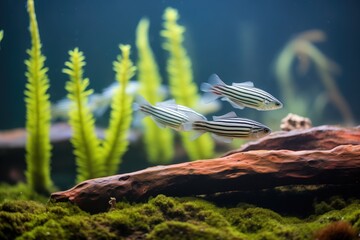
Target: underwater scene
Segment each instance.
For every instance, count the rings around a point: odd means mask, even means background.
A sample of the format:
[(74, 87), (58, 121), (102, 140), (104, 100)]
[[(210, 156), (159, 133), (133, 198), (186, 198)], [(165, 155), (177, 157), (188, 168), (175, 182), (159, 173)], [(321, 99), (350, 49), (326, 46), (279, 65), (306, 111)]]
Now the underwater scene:
[(156, 1), (134, 0), (80, 1), (0, 0), (0, 239), (297, 239), (360, 239), (360, 81), (360, 30), (360, 1), (343, 1), (294, 1), (202, 0), (192, 1), (168, 0)]

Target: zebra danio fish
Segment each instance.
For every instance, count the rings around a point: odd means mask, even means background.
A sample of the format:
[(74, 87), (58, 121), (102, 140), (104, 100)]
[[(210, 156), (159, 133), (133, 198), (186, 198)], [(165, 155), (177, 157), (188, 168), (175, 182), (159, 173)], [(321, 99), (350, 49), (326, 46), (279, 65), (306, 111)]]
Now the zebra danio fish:
[(233, 83), (230, 85), (225, 84), (216, 74), (212, 74), (209, 79), (207, 83), (202, 83), (201, 90), (207, 93), (208, 102), (214, 100), (220, 97), (222, 101), (223, 100), (227, 101), (235, 108), (242, 109), (245, 107), (253, 108), (259, 110), (271, 110), (278, 109), (282, 107), (282, 103), (273, 96), (265, 91), (254, 87), (253, 82)]
[(163, 102), (152, 105), (143, 98), (139, 96), (137, 97), (137, 101), (133, 106), (133, 110), (135, 111), (139, 110), (141, 112), (145, 115), (149, 115), (155, 122), (159, 127), (163, 128), (168, 127), (178, 131), (183, 131), (183, 124), (192, 120), (202, 120), (206, 119), (202, 114), (197, 113), (191, 109), (180, 105), (176, 105), (173, 100)]
[(249, 119), (243, 118), (239, 118), (234, 112), (230, 112), (226, 114), (221, 116), (214, 116), (213, 121), (209, 121), (203, 120), (186, 123), (184, 125), (184, 130), (187, 131), (193, 130), (197, 133), (191, 139), (195, 139), (205, 132), (211, 133), (215, 139), (226, 142), (231, 142), (233, 138), (238, 138), (253, 139), (262, 137), (269, 134), (272, 131), (268, 127), (258, 122)]

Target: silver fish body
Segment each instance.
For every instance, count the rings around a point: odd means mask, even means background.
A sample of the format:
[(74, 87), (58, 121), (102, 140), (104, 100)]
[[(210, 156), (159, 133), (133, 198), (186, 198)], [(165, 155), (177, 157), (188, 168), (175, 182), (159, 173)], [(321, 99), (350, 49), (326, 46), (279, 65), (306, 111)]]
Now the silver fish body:
[(277, 99), (273, 96), (265, 91), (258, 88), (255, 88), (252, 82), (236, 83), (229, 85), (225, 84), (216, 74), (210, 76), (208, 83), (203, 83), (201, 86), (201, 90), (208, 93), (208, 100), (211, 101), (216, 99), (220, 97), (222, 100), (227, 101), (235, 108), (242, 109), (245, 107), (253, 108), (259, 110), (273, 110), (278, 109), (282, 107), (282, 103)]
[(167, 127), (171, 128), (177, 131), (183, 131), (183, 124), (193, 120), (206, 119), (205, 117), (197, 113), (191, 109), (184, 106), (179, 105), (175, 104), (173, 100), (167, 101), (153, 105), (149, 104), (143, 97), (137, 97), (137, 103), (135, 103), (133, 108), (136, 112), (137, 109), (145, 115), (149, 115), (155, 121), (158, 126), (162, 128)]
[(254, 139), (262, 137), (267, 135), (272, 131), (268, 127), (258, 122), (249, 119), (237, 117), (234, 112), (231, 112), (222, 116), (214, 116), (212, 121), (200, 120), (202, 121), (196, 121), (189, 123), (185, 123), (184, 130), (192, 130), (198, 133), (193, 136), (193, 140), (194, 139), (206, 132), (210, 133), (218, 140), (226, 142), (231, 142), (235, 138), (250, 139)]

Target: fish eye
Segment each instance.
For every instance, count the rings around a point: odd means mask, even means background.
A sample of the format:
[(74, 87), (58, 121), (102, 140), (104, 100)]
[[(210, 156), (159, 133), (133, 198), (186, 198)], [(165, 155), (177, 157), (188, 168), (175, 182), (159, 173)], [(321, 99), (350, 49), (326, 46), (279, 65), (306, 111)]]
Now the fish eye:
[(266, 132), (266, 134), (271, 132), (272, 131), (268, 128), (266, 128), (262, 131), (264, 131), (265, 134)]
[(275, 102), (276, 107), (277, 106), (281, 106), (281, 103), (279, 102)]

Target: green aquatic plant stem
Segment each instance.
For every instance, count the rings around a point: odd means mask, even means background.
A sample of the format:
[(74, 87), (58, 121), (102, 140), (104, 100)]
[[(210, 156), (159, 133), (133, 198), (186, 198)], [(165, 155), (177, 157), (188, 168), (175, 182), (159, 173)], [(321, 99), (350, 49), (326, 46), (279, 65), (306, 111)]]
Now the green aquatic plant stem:
[[(139, 93), (152, 104), (160, 102), (164, 100), (164, 97), (160, 91), (161, 85), (161, 79), (156, 61), (150, 46), (148, 38), (149, 24), (149, 19), (141, 19), (136, 30), (136, 44), (138, 52), (138, 81), (141, 83)], [(173, 140), (173, 134), (171, 129), (167, 128), (159, 130), (159, 128), (151, 118), (143, 118), (145, 144), (148, 158), (151, 163), (158, 164), (169, 163), (172, 159), (174, 155)]]
[(131, 124), (132, 116), (132, 109), (131, 107), (133, 99), (130, 95), (126, 93), (126, 88), (129, 81), (134, 75), (136, 69), (130, 58), (130, 45), (120, 45), (121, 55), (119, 55), (117, 61), (114, 61), (113, 68), (116, 73), (116, 79), (119, 84), (119, 86), (112, 99), (110, 120), (109, 127), (106, 132), (102, 150), (103, 164), (105, 167), (105, 175), (111, 175), (116, 173), (121, 162), (121, 158), (127, 149), (129, 142), (127, 138), (127, 134)]
[(97, 137), (95, 130), (94, 119), (88, 106), (88, 96), (93, 93), (93, 89), (87, 90), (89, 83), (89, 78), (83, 78), (83, 68), (85, 65), (85, 58), (82, 52), (77, 48), (73, 49), (75, 50), (69, 51), (70, 60), (64, 64), (68, 67), (63, 69), (63, 72), (68, 75), (70, 79), (66, 84), (66, 89), (68, 92), (68, 97), (72, 102), (69, 112), (69, 123), (72, 128), (73, 133), (71, 141), (73, 145), (76, 158), (77, 172), (77, 182), (80, 182), (90, 178), (100, 177), (104, 175), (104, 167), (101, 160), (100, 149), (100, 142)]
[[(177, 10), (170, 8), (166, 8), (164, 15), (164, 30), (161, 31), (161, 36), (163, 36), (165, 40), (163, 48), (169, 52), (169, 56), (167, 64), (167, 69), (169, 80), (171, 94), (172, 94), (178, 104), (193, 108), (194, 108), (197, 103), (199, 98), (198, 93), (198, 89), (193, 80), (193, 75), (191, 67), (191, 61), (185, 49), (182, 44), (184, 40), (183, 33), (185, 32), (185, 28), (177, 24), (177, 21), (179, 17)], [(208, 158), (213, 156), (214, 152), (214, 143), (209, 134), (204, 134), (196, 140), (192, 141), (190, 139), (189, 133), (185, 132), (181, 134), (183, 144), (191, 160)]]
[(48, 193), (53, 185), (50, 176), (50, 161), (51, 155), (50, 132), (50, 121), (51, 117), (50, 108), (49, 94), (47, 93), (49, 88), (49, 81), (47, 75), (48, 68), (44, 67), (45, 57), (41, 52), (41, 44), (33, 0), (28, 0), (27, 7), (30, 21), (30, 25), (29, 29), (31, 38), (31, 48), (27, 52), (29, 55), (29, 59), (25, 61), (26, 67), (27, 67), (26, 76), (27, 80), (25, 93), (26, 113), (26, 128), (27, 132), (26, 151), (26, 165), (27, 163), (26, 178), (31, 189), (39, 193)]
[(4, 31), (2, 30), (0, 30), (0, 43), (2, 40), (4, 35)]

